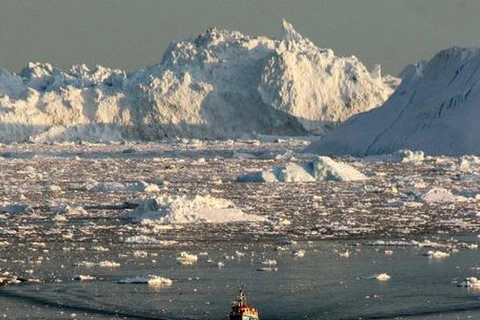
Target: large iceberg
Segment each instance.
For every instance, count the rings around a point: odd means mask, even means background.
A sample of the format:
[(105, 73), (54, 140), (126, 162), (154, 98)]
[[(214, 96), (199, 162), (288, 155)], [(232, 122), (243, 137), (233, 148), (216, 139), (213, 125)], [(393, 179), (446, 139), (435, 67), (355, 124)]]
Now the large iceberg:
[(289, 135), (325, 132), (356, 113), (381, 105), (393, 91), (397, 84), (397, 78), (381, 77), (378, 67), (372, 75), (356, 57), (336, 57), (332, 50), (319, 48), (295, 31), (289, 23), (283, 21), (283, 38), (279, 40), (263, 37), (252, 37), (233, 31), (210, 29), (196, 37), (171, 43), (159, 64), (130, 73), (98, 66), (91, 69), (84, 65), (74, 66), (69, 70), (59, 70), (49, 64), (31, 63), (16, 75), (0, 69), (0, 142), (24, 141), (29, 140), (35, 142), (84, 140), (103, 141), (129, 139), (151, 140), (178, 136), (204, 138), (223, 138), (255, 133)]
[(354, 116), (334, 131), (328, 134), (320, 140), (311, 144), (305, 151), (325, 155), (351, 155), (360, 156), (391, 153), (401, 149), (420, 150), (430, 155), (460, 155), (480, 153), (480, 127), (477, 122), (480, 117), (480, 48), (460, 48), (456, 47), (439, 52), (429, 61), (410, 66), (402, 73), (402, 84), (382, 107)]

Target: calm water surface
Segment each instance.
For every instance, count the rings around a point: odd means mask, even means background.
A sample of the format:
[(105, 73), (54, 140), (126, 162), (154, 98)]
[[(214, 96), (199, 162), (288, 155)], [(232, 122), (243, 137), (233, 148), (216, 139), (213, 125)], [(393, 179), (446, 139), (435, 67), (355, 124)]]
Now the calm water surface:
[[(295, 258), (291, 251), (277, 251), (279, 240), (252, 242), (246, 240), (238, 242), (221, 242), (196, 245), (190, 248), (157, 248), (153, 246), (113, 244), (108, 252), (85, 257), (85, 253), (77, 255), (75, 251), (65, 252), (52, 244), (44, 255), (48, 257), (33, 273), (42, 279), (41, 283), (18, 285), (0, 288), (0, 315), (7, 319), (218, 319), (225, 319), (239, 283), (246, 283), (249, 302), (260, 309), (262, 319), (480, 319), (480, 291), (456, 287), (457, 281), (469, 276), (479, 276), (480, 257), (477, 250), (461, 250), (447, 258), (435, 260), (422, 255), (425, 249), (409, 247), (372, 247), (363, 245), (364, 241), (328, 241), (298, 242), (297, 248), (307, 250), (304, 258)], [(172, 287), (156, 288), (143, 284), (119, 284), (118, 281), (125, 278), (146, 275), (158, 275), (174, 279)], [(192, 266), (182, 266), (175, 262), (181, 250), (193, 253), (208, 252), (208, 256), (199, 256), (199, 262)], [(121, 263), (120, 267), (111, 269), (76, 266), (81, 260), (96, 262), (108, 259)], [(265, 259), (276, 259), (278, 271), (258, 271)], [(79, 274), (87, 274), (97, 277), (94, 281), (73, 281), (73, 276)], [(141, 249), (149, 253), (148, 258), (133, 258), (127, 253)], [(389, 281), (382, 282), (372, 278), (378, 273), (386, 273), (392, 277)], [(467, 237), (461, 240), (476, 243), (477, 237)], [(236, 249), (246, 254), (241, 258), (235, 256)], [(351, 255), (347, 258), (338, 254), (348, 250)], [(385, 255), (384, 250), (393, 250), (393, 255)], [(225, 262), (223, 268), (218, 268), (217, 261)]]

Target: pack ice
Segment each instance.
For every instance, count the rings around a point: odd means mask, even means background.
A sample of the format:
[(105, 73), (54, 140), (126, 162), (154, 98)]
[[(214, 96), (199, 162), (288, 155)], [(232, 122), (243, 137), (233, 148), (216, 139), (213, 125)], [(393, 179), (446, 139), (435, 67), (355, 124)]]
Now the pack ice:
[(28, 140), (36, 142), (85, 140), (96, 141), (110, 141), (126, 139), (141, 139), (146, 140), (177, 136), (204, 138), (220, 138), (255, 133), (288, 135), (324, 132), (352, 115), (381, 105), (397, 85), (397, 78), (381, 77), (379, 66), (370, 74), (362, 63), (355, 57), (336, 57), (332, 50), (319, 48), (295, 31), (291, 25), (283, 21), (283, 38), (279, 40), (263, 37), (252, 37), (233, 31), (210, 29), (196, 37), (171, 43), (159, 64), (128, 73), (99, 66), (90, 69), (83, 65), (74, 66), (69, 70), (56, 69), (50, 64), (30, 63), (16, 75), (0, 69), (0, 142), (18, 142)]
[(353, 155), (360, 156), (391, 153), (400, 149), (420, 150), (431, 155), (459, 155), (480, 153), (480, 127), (478, 123), (480, 112), (478, 105), (480, 98), (480, 48), (467, 49), (455, 47), (440, 52), (427, 62), (423, 61), (415, 65), (407, 67), (402, 74), (402, 83), (399, 87), (383, 106), (351, 118), (336, 130), (308, 147), (306, 151), (326, 155)]

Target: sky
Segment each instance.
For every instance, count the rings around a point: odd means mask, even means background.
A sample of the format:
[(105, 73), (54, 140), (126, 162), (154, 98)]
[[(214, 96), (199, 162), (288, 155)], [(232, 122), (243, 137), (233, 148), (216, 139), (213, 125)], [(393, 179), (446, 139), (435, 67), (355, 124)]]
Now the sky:
[(100, 65), (132, 71), (159, 62), (168, 44), (172, 41), (195, 36), (212, 26), (223, 29), (233, 29), (252, 36), (266, 36), (280, 38), (282, 17), (292, 23), (295, 29), (320, 47), (333, 49), (337, 55), (345, 56), (356, 55), (370, 70), (376, 64), (381, 64), (384, 72), (396, 75), (406, 65), (424, 59), (429, 59), (438, 51), (454, 46), (480, 47), (480, 1), (476, 0), (0, 0), (0, 67), (16, 73), (30, 61), (48, 62), (59, 68), (67, 68), (74, 64), (84, 63), (90, 66)]

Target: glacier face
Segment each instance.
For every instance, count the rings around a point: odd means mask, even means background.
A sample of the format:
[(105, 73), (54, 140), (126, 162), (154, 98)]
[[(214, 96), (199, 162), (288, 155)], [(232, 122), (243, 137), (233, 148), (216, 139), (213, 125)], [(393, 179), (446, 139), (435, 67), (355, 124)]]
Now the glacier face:
[(0, 142), (24, 141), (105, 140), (135, 139), (148, 140), (179, 136), (205, 138), (226, 138), (252, 133), (287, 135), (322, 133), (355, 114), (381, 105), (397, 86), (399, 80), (389, 77), (382, 78), (378, 69), (372, 75), (356, 57), (336, 57), (332, 50), (319, 48), (295, 31), (289, 23), (283, 21), (283, 38), (279, 40), (262, 37), (250, 37), (235, 31), (211, 29), (194, 38), (171, 43), (159, 64), (130, 73), (98, 66), (91, 70), (84, 65), (74, 66), (69, 70), (59, 70), (49, 64), (31, 63), (17, 75), (0, 69)]
[(480, 153), (480, 126), (477, 121), (480, 117), (480, 48), (468, 49), (455, 47), (439, 52), (429, 61), (410, 66), (402, 73), (402, 84), (382, 107), (353, 117), (322, 139), (311, 144), (305, 151), (329, 155), (339, 155), (350, 154), (360, 156), (390, 153), (400, 149), (421, 150), (430, 155), (459, 155)]

